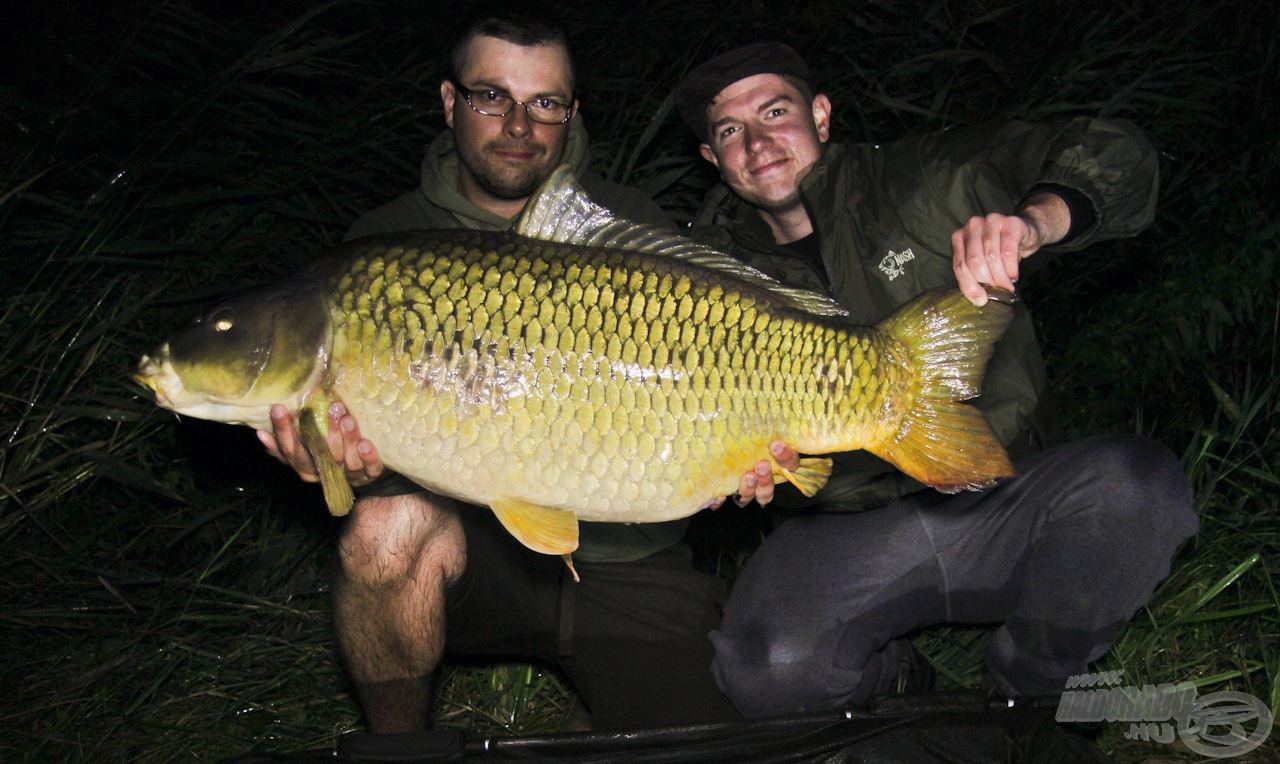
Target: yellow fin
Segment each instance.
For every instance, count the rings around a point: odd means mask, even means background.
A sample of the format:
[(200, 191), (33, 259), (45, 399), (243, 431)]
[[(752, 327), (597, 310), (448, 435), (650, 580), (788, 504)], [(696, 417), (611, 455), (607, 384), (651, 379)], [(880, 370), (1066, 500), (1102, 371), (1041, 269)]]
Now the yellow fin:
[(533, 551), (548, 554), (568, 555), (578, 547), (578, 523), (576, 515), (569, 511), (541, 506), (514, 497), (504, 497), (492, 500), (491, 507), (504, 527), (520, 542)]
[(962, 403), (924, 400), (920, 402), (906, 418), (893, 443), (885, 447), (872, 447), (867, 450), (896, 465), (911, 477), (944, 493), (956, 493), (963, 490), (980, 490), (991, 486), (999, 479), (1017, 474), (1006, 452), (990, 428), (982, 412), (976, 408)]
[(801, 459), (795, 471), (788, 470), (780, 465), (771, 456), (770, 460), (773, 467), (773, 477), (774, 483), (791, 482), (805, 497), (812, 497), (827, 483), (832, 471), (832, 460), (828, 458), (811, 457)]
[(569, 165), (565, 164), (553, 171), (528, 201), (513, 230), (519, 235), (542, 240), (633, 251), (672, 258), (736, 278), (773, 293), (790, 307), (817, 315), (847, 317), (849, 311), (828, 295), (810, 290), (787, 286), (735, 258), (666, 229), (618, 218), (609, 210), (593, 202), (577, 182)]
[(581, 580), (573, 564), (572, 555), (567, 553), (562, 555), (563, 560), (571, 574), (575, 583), (580, 583)]
[(317, 421), (317, 414), (310, 406), (299, 411), (298, 418), (301, 439), (317, 466), (317, 470), (326, 503), (331, 514), (335, 516), (345, 516), (354, 504), (354, 495), (348, 482), (342, 465), (333, 458), (328, 445), (326, 434)]
[(1010, 292), (988, 287), (990, 301), (981, 308), (975, 307), (956, 288), (928, 291), (894, 313), (878, 327), (906, 346), (920, 377), (918, 394), (896, 433), (884, 443), (868, 445), (867, 450), (890, 462), (914, 479), (945, 493), (986, 488), (999, 479), (1016, 474), (1007, 454), (980, 410), (962, 401), (978, 396), (992, 348), (1014, 315), (1017, 297)]

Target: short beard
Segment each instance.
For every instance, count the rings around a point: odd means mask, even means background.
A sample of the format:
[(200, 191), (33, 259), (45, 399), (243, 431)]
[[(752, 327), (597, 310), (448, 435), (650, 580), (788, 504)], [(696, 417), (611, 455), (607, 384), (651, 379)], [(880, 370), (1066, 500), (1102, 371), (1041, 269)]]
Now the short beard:
[(472, 171), (472, 175), (476, 183), (484, 192), (497, 199), (510, 200), (517, 200), (529, 197), (542, 183), (543, 177), (536, 173), (531, 172), (524, 176), (511, 179), (501, 177), (488, 173), (483, 167), (480, 172)]
[[(528, 197), (538, 188), (549, 173), (541, 168), (527, 167), (528, 171), (513, 175), (509, 172), (504, 172), (499, 162), (489, 163), (494, 149), (493, 145), (486, 145), (481, 151), (478, 161), (472, 163), (464, 152), (459, 152), (459, 161), (480, 189), (493, 198), (505, 200), (520, 200)], [(546, 146), (534, 145), (527, 148), (543, 153), (536, 159), (545, 160)]]

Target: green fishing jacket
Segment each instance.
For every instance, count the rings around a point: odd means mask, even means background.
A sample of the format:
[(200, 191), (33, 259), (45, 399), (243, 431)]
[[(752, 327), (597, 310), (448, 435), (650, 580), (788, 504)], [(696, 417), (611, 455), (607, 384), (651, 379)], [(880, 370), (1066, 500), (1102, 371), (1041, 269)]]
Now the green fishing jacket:
[[(854, 323), (873, 324), (916, 295), (931, 288), (956, 285), (951, 263), (951, 234), (972, 216), (991, 212), (1012, 213), (1029, 194), (1043, 189), (1059, 193), (1072, 209), (1072, 228), (1065, 240), (1045, 251), (1075, 251), (1100, 240), (1135, 235), (1149, 225), (1154, 215), (1158, 181), (1157, 153), (1137, 128), (1125, 121), (1081, 118), (1059, 124), (1037, 125), (1016, 122), (1002, 126), (976, 126), (881, 144), (826, 145), (818, 163), (802, 182), (800, 193), (812, 219), (821, 262), (801, 256), (795, 249), (774, 243), (771, 231), (755, 209), (737, 197), (723, 184), (712, 190), (694, 221), (693, 237), (732, 254), (785, 283), (828, 291), (849, 310)], [(1014, 457), (1043, 448), (1054, 440), (1053, 427), (1044, 395), (1045, 368), (1024, 302), (988, 365), (982, 396), (976, 401)], [(833, 479), (813, 500), (805, 501), (794, 491), (779, 492), (782, 506), (812, 504), (847, 511), (877, 507), (922, 487), (865, 451), (837, 455)]]

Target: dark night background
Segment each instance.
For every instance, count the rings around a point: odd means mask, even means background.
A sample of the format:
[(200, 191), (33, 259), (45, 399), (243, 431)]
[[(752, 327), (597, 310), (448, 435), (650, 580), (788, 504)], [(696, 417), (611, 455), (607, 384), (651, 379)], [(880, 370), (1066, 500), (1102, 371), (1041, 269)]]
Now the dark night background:
[[(458, 5), (438, 2), (52, 2), (9, 6), (0, 35), (0, 409), (0, 624), (3, 641), (0, 760), (217, 758), (246, 750), (320, 747), (362, 723), (331, 648), (325, 571), (333, 528), (313, 492), (265, 457), (249, 432), (161, 415), (125, 378), (139, 354), (216, 293), (288, 274), (338, 239), (355, 216), (416, 185), (422, 150), (443, 126), (437, 89)], [(1204, 526), (1146, 612), (1137, 616), (1104, 665), (1153, 682), (1192, 679), (1204, 688), (1245, 690), (1280, 710), (1276, 552), (1280, 546), (1276, 363), (1280, 309), (1278, 189), (1280, 42), (1275, 3), (911, 2), (658, 2), (568, 2), (559, 5), (574, 44), (582, 106), (598, 171), (651, 193), (677, 220), (688, 220), (715, 177), (671, 107), (671, 88), (685, 69), (735, 42), (779, 38), (797, 47), (836, 106), (835, 140), (880, 142), (963, 124), (1098, 114), (1141, 124), (1161, 153), (1161, 205), (1155, 225), (1141, 236), (1068, 256), (1035, 258), (1027, 286), (1064, 422), (1072, 435), (1111, 431), (1152, 433), (1184, 457)], [(446, 670), (437, 721), (474, 732), (558, 730), (572, 696), (541, 667), (507, 664), (498, 668), (452, 665)], [(700, 517), (693, 534), (701, 563), (730, 579), (767, 522), (762, 515)], [(934, 629), (916, 639), (948, 686), (973, 686), (980, 679), (981, 629)], [(1121, 760), (1177, 750), (1130, 744), (1111, 736)]]

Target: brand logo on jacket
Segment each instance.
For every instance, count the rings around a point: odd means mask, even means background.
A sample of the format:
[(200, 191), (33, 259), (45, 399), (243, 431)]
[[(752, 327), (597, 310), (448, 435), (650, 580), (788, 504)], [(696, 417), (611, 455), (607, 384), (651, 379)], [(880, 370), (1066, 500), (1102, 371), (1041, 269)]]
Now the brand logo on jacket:
[(896, 252), (889, 250), (887, 255), (881, 260), (878, 267), (885, 274), (890, 282), (905, 273), (905, 264), (915, 259), (915, 256), (911, 248), (907, 248), (900, 252)]

